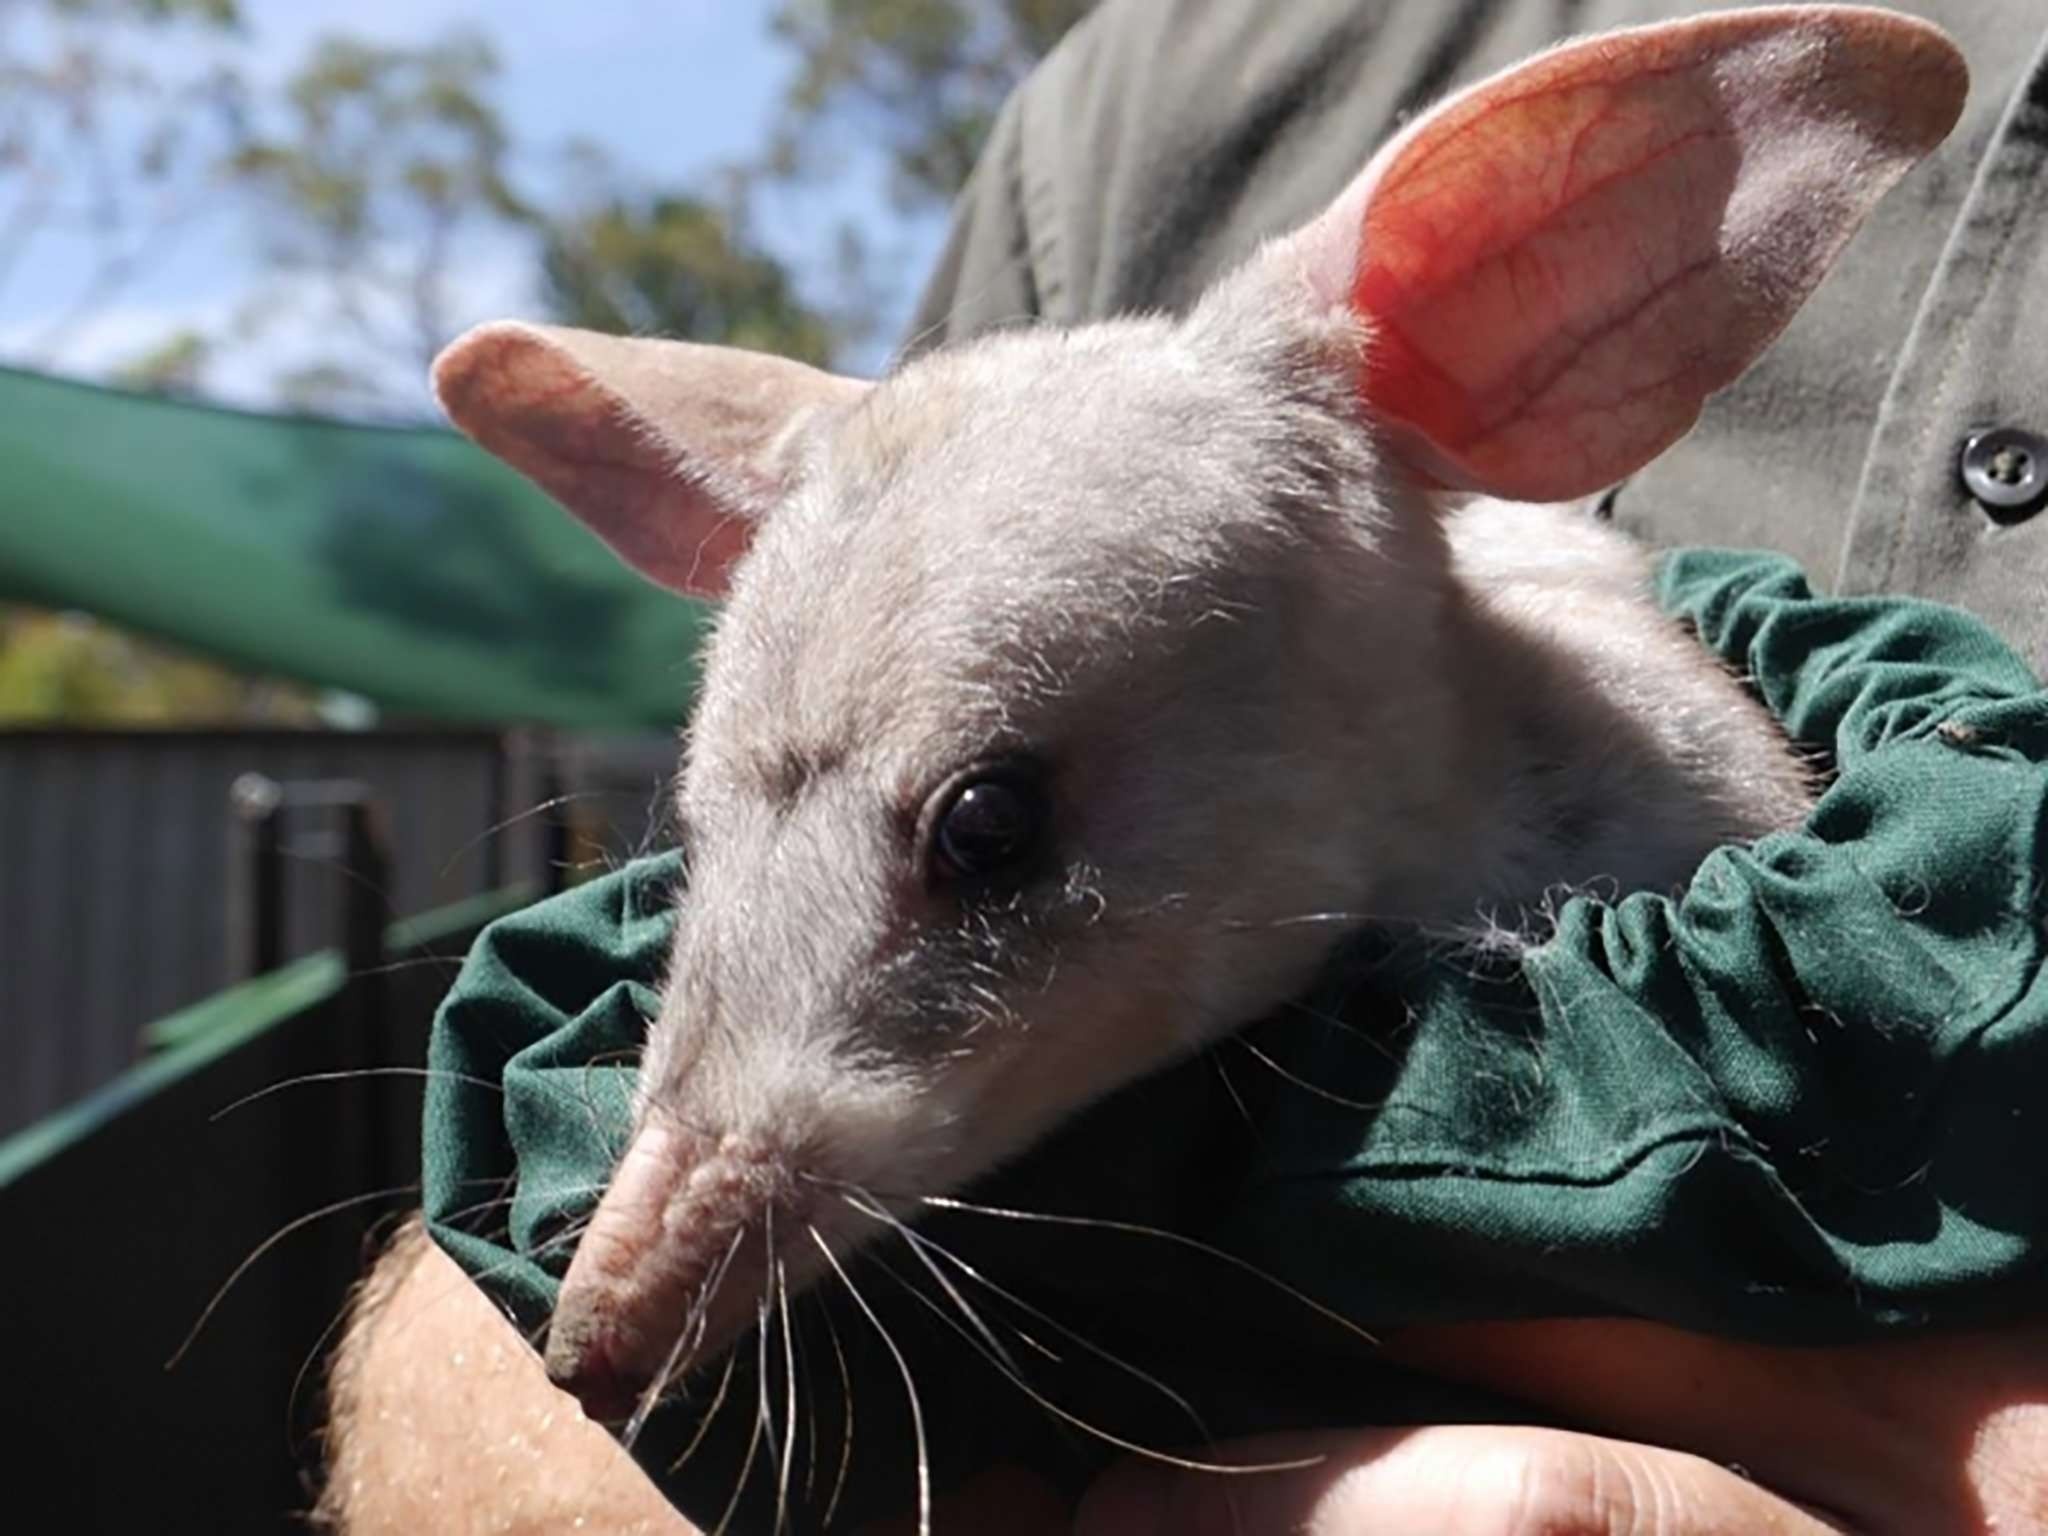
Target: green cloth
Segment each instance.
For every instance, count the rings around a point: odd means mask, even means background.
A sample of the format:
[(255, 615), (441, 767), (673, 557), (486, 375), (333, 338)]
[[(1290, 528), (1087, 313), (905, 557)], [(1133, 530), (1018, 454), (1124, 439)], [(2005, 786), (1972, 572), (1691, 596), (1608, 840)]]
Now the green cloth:
[[(1775, 1342), (1825, 1342), (2039, 1311), (2048, 1249), (2048, 1166), (2039, 1135), (2048, 1100), (2048, 1011), (2041, 876), (2048, 863), (2048, 693), (1987, 628), (1963, 613), (1919, 601), (1819, 599), (1782, 557), (1691, 551), (1666, 558), (1659, 593), (1837, 773), (1805, 829), (1711, 855), (1681, 898), (1571, 899), (1550, 938), (1518, 957), (1420, 956), (1378, 939), (1350, 946), (1306, 1001), (1090, 1113), (975, 1196), (992, 1203), (1155, 1224), (1225, 1248), (1371, 1329), (1427, 1320), (1622, 1313)], [(526, 1323), (544, 1318), (566, 1255), (541, 1247), (586, 1208), (626, 1130), (633, 1050), (654, 1004), (681, 868), (666, 854), (494, 924), (479, 941), (436, 1026), (427, 1125), (427, 1207), (436, 1238)], [(1480, 1411), (1377, 1367), (1368, 1348), (1295, 1299), (1185, 1245), (1133, 1234), (947, 1214), (929, 1229), (991, 1277), (1179, 1391), (1215, 1431)], [(1002, 1383), (902, 1282), (939, 1294), (917, 1258), (898, 1250), (853, 1270), (911, 1357), (940, 1474), (1000, 1453), (1078, 1480), (1103, 1454)], [(912, 1468), (897, 1365), (836, 1285), (798, 1309), (808, 1408), (831, 1423), (840, 1394), (824, 1313), (845, 1343), (858, 1411), (852, 1499), (859, 1510), (906, 1507)], [(637, 1450), (689, 1515), (715, 1522), (744, 1462), (763, 1355), (751, 1341), (706, 1444), (678, 1475), (666, 1469), (708, 1403), (709, 1382), (657, 1417)], [(1180, 1408), (964, 1280), (979, 1304), (1025, 1323), (1060, 1359), (1015, 1349), (1032, 1380), (1067, 1407), (1155, 1445), (1200, 1441)], [(749, 1484), (756, 1519), (773, 1507), (773, 1453), (760, 1451)], [(779, 1341), (764, 1395), (782, 1421)], [(464, 1213), (512, 1181), (511, 1209)], [(820, 1433), (825, 1483), (838, 1440)]]
[(441, 429), (378, 427), (231, 411), (0, 370), (0, 599), (82, 610), (250, 670), (358, 693), (397, 713), (490, 723), (524, 721), (564, 727), (669, 729), (688, 702), (703, 609), (643, 582), (535, 487), (457, 435)]

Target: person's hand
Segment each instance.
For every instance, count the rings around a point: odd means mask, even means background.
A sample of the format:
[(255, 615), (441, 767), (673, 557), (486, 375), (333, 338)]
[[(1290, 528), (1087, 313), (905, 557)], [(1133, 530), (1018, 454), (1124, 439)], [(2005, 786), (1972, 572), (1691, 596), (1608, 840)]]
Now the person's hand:
[(1219, 1477), (1131, 1461), (1109, 1472), (1082, 1503), (1076, 1536), (1372, 1536), (1383, 1532), (1478, 1536), (1559, 1536), (1626, 1531), (1639, 1536), (1865, 1533), (1870, 1536), (2048, 1532), (2048, 1328), (1953, 1336), (1839, 1350), (1771, 1349), (1713, 1341), (1652, 1325), (1617, 1321), (1451, 1327), (1402, 1336), (1390, 1351), (1411, 1364), (1512, 1393), (1622, 1437), (1505, 1425), (1356, 1430), (1262, 1439), (1232, 1447), (1226, 1459), (1265, 1461), (1321, 1456), (1317, 1466), (1298, 1472)]
[(1718, 1464), (1677, 1451), (1590, 1435), (1519, 1426), (1455, 1425), (1284, 1436), (1242, 1443), (1231, 1450), (1246, 1459), (1323, 1458), (1310, 1470), (1226, 1479), (1131, 1461), (1105, 1477), (1087, 1497), (1075, 1526), (1076, 1536), (1377, 1536), (1384, 1533), (1448, 1536), (1739, 1536), (1841, 1536), (1845, 1526), (1769, 1491)]

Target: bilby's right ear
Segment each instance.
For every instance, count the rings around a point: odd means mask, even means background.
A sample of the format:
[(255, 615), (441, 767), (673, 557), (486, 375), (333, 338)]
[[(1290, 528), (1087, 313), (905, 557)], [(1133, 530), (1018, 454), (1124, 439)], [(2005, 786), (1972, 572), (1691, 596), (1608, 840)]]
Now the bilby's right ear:
[(1689, 430), (1708, 396), (1732, 382), (1780, 332), (1884, 193), (1954, 127), (1964, 103), (1968, 73), (1957, 48), (1930, 24), (1890, 12), (1851, 6), (1801, 5), (1738, 10), (1580, 39), (1467, 89), (1424, 114), (1378, 154), (1328, 210), (1234, 280), (1234, 303), (1262, 284), (1288, 313), (1304, 289), (1317, 307), (1359, 320), (1358, 401), (1388, 433), (1389, 447), (1425, 482), (1530, 502), (1586, 496), (1631, 474)]
[(449, 345), (434, 362), (433, 389), (451, 420), (479, 444), (536, 482), (590, 527), (635, 570), (671, 590), (707, 598), (721, 596), (757, 525), (789, 491), (797, 466), (796, 442), (807, 420), (857, 401), (869, 385), (772, 356), (731, 348), (607, 336), (572, 328), (495, 322), (472, 330)]

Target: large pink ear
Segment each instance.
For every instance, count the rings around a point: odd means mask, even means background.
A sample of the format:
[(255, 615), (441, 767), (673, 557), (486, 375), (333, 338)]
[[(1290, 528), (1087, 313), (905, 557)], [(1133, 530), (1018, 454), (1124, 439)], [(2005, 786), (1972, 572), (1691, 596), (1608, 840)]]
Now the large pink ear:
[(1937, 28), (1895, 14), (1862, 8), (1780, 7), (1608, 34), (1567, 45), (1449, 99), (1390, 143), (1325, 214), (1281, 247), (1327, 303), (1348, 303), (1367, 324), (1362, 394), (1419, 473), (1440, 483), (1520, 500), (1556, 501), (1597, 491), (1634, 471), (1690, 429), (1706, 396), (1733, 381), (1784, 327), (1880, 197), (1954, 126), (1968, 86), (1962, 57)]
[(590, 527), (633, 568), (665, 587), (698, 596), (718, 597), (758, 523), (787, 492), (797, 469), (797, 440), (815, 413), (851, 405), (869, 386), (766, 354), (668, 341), (625, 339), (561, 327), (496, 322), (465, 333), (439, 355), (432, 370), (435, 392), (451, 420), (478, 443), (538, 483)]

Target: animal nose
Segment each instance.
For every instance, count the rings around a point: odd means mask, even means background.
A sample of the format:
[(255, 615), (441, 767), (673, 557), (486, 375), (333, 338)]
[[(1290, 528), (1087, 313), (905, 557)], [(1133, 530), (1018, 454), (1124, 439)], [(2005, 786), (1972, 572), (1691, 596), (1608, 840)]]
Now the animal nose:
[(637, 1131), (581, 1238), (561, 1285), (544, 1361), (551, 1382), (576, 1397), (592, 1420), (622, 1422), (666, 1368), (695, 1364), (698, 1352), (715, 1353), (744, 1327), (750, 1302), (766, 1282), (766, 1253), (761, 1236), (769, 1208), (786, 1181), (786, 1159), (754, 1140), (730, 1134), (715, 1141), (679, 1132), (666, 1122), (654, 1122)]
[(551, 1337), (544, 1362), (551, 1383), (575, 1397), (589, 1418), (602, 1423), (618, 1423), (629, 1419), (647, 1383), (644, 1375), (625, 1366), (619, 1358), (617, 1336), (601, 1331), (558, 1328)]

